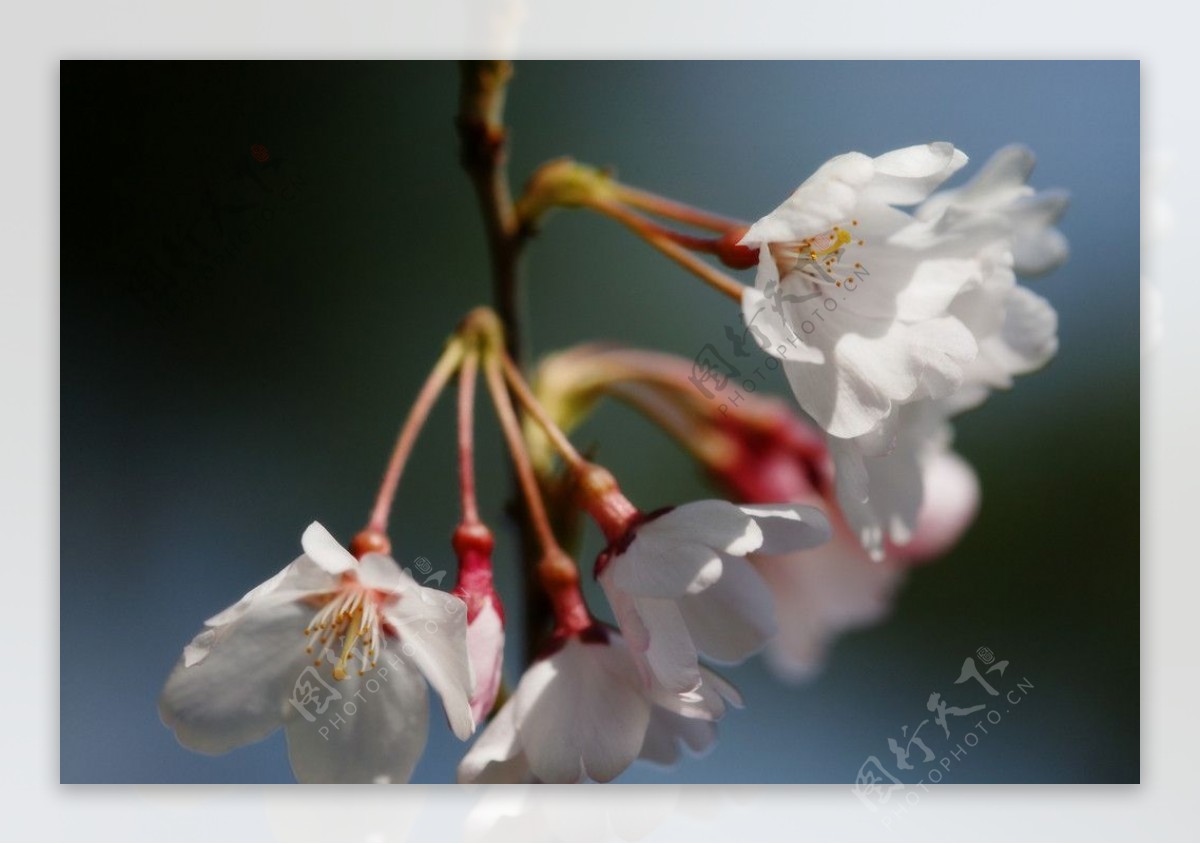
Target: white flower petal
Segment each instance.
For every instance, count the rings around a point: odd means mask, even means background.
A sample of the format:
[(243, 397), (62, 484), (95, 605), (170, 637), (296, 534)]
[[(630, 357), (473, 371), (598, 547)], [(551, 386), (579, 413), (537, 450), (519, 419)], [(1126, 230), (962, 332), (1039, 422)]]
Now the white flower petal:
[(919, 203), (949, 177), (967, 163), (967, 156), (948, 142), (937, 142), (890, 151), (873, 159), (874, 177), (862, 191), (862, 198), (895, 205), (905, 205)]
[(615, 586), (607, 572), (598, 579), (611, 606), (622, 635), (630, 650), (638, 654), (643, 653), (648, 648), (650, 639), (649, 632), (645, 627), (636, 609), (634, 596)]
[(402, 578), (404, 573), (394, 559), (389, 556), (377, 553), (367, 553), (357, 562), (355, 570), (359, 581), (367, 587), (390, 593), (403, 590)]
[(673, 766), (681, 759), (681, 749), (685, 747), (695, 756), (703, 755), (715, 742), (717, 733), (716, 726), (712, 721), (685, 717), (660, 707), (654, 707), (639, 758), (661, 766)]
[[(747, 288), (743, 291), (741, 304), (743, 320), (753, 338), (763, 351), (779, 359), (821, 364), (825, 362), (825, 354), (818, 348), (804, 343), (794, 331), (788, 327), (781, 314), (775, 310), (770, 300), (757, 289)], [(768, 258), (766, 262), (773, 266), (774, 261)]]
[(780, 206), (750, 227), (741, 240), (739, 245), (757, 245), (762, 243), (796, 241), (827, 231), (835, 224), (850, 217), (859, 198), (859, 193), (871, 180), (876, 172), (871, 159), (860, 153), (853, 152), (838, 156), (828, 161), (810, 177)]
[(761, 648), (776, 632), (774, 604), (770, 591), (760, 576), (747, 561), (738, 557), (725, 560), (725, 567), (721, 580), (703, 592), (680, 599), (678, 606), (696, 650), (713, 660), (726, 663), (740, 662)]
[(762, 542), (762, 533), (756, 523), (736, 506), (721, 500), (702, 500), (683, 504), (658, 517), (646, 522), (638, 528), (638, 537), (651, 538), (656, 542), (671, 544), (698, 543), (728, 554), (741, 556), (758, 548)]
[(1023, 276), (1033, 276), (1047, 273), (1064, 263), (1069, 256), (1069, 246), (1066, 237), (1058, 229), (1046, 227), (1024, 230), (1018, 229), (1014, 245), (1014, 269)]
[(657, 680), (663, 687), (676, 694), (692, 695), (701, 683), (697, 649), (686, 621), (681, 610), (680, 602), (668, 599), (635, 598), (633, 602), (636, 612), (648, 634), (648, 643), (644, 654), (646, 662)]
[(253, 606), (266, 606), (298, 600), (304, 596), (328, 591), (336, 587), (337, 580), (319, 567), (308, 556), (302, 555), (269, 579), (248, 592), (236, 603), (205, 621), (207, 627), (222, 627), (237, 621)]
[[(962, 382), (964, 366), (978, 354), (977, 340), (957, 318), (945, 316), (912, 324), (895, 323), (882, 327), (873, 335), (852, 334), (839, 341), (837, 352), (844, 381), (855, 398), (845, 420), (832, 419), (828, 432), (835, 436), (858, 436), (866, 433), (891, 410), (891, 402), (911, 399), (918, 395), (936, 398), (949, 394)], [(881, 407), (886, 407), (885, 412), (875, 417), (868, 428), (861, 423)], [(871, 408), (871, 413), (863, 413), (861, 408)]]
[(957, 199), (978, 204), (1002, 204), (1032, 192), (1026, 183), (1035, 166), (1036, 157), (1028, 147), (1020, 144), (1013, 144), (1002, 148), (993, 154), (966, 186), (957, 193)]
[(216, 754), (263, 738), (281, 724), (289, 706), (287, 702), (296, 679), (311, 657), (305, 653), (306, 637), (303, 632), (312, 615), (312, 608), (290, 602), (265, 606), (253, 606), (233, 623), (219, 628), (210, 628), (200, 634), (205, 658), (188, 666), (182, 658), (168, 678), (159, 701), (159, 714), (165, 724), (173, 729), (181, 743), (194, 750)]
[(426, 743), (428, 728), (428, 700), (426, 686), (419, 672), (384, 655), (376, 669), (361, 677), (353, 674), (343, 681), (333, 681), (327, 662), (323, 667), (322, 679), (342, 697), (332, 701), (326, 712), (309, 721), (296, 712), (291, 712), (286, 728), (290, 762), (297, 779), (303, 783), (403, 783), (409, 780)]
[(722, 563), (720, 555), (715, 549), (695, 542), (679, 543), (661, 539), (651, 531), (648, 535), (643, 526), (625, 551), (611, 559), (601, 577), (610, 580), (614, 587), (634, 595), (664, 598), (674, 597), (705, 588), (719, 577)]
[(573, 638), (552, 656), (534, 663), (522, 679), (512, 701), (519, 739), (535, 777), (549, 783), (577, 782), (587, 777), (604, 783), (616, 777), (638, 756), (648, 725), (651, 705), (641, 690), (631, 656), (623, 647), (601, 643), (583, 643)]
[(817, 546), (828, 541), (833, 533), (828, 519), (822, 511), (816, 507), (796, 504), (776, 504), (772, 505), (741, 505), (739, 509), (753, 518), (763, 532), (764, 539), (757, 552), (767, 554), (779, 554)]
[(725, 714), (727, 703), (737, 708), (743, 707), (743, 700), (737, 689), (720, 675), (705, 666), (700, 666), (701, 685), (691, 694), (686, 696), (673, 693), (657, 684), (652, 686), (648, 690), (655, 705), (685, 717), (706, 720), (718, 720)]
[(457, 777), (459, 783), (524, 783), (532, 780), (532, 771), (519, 743), (515, 720), (516, 708), (510, 700), (487, 725), (458, 766)]
[(312, 522), (302, 535), (302, 545), (306, 555), (325, 571), (331, 574), (338, 574), (355, 568), (357, 564), (356, 558), (333, 538), (331, 534), (318, 522)]
[(385, 610), (387, 619), (398, 633), (402, 657), (416, 666), (440, 696), (452, 729), (457, 737), (465, 740), (474, 731), (475, 725), (470, 703), (473, 682), (466, 644), (466, 605), (462, 600), (448, 593), (418, 585), (409, 576), (401, 574), (403, 585), (400, 600)]

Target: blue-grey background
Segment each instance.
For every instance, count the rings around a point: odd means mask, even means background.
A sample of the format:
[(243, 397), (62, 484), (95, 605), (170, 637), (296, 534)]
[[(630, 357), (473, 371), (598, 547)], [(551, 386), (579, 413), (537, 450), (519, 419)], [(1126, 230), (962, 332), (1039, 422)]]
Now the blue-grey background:
[[(396, 429), (442, 340), (460, 316), (491, 294), (476, 202), (456, 160), (457, 68), (451, 63), (67, 63), (62, 64), (61, 777), (64, 782), (291, 782), (282, 735), (214, 759), (185, 751), (158, 720), (154, 701), (180, 650), (206, 619), (296, 556), (303, 527), (316, 518), (344, 540), (362, 525)], [(779, 685), (756, 659), (729, 672), (749, 704), (723, 721), (716, 749), (667, 773), (638, 763), (622, 779), (631, 782), (848, 782), (870, 754), (888, 760), (887, 739), (922, 720), (930, 691), (951, 695), (963, 658), (988, 645), (1035, 688), (945, 774), (946, 782), (1135, 782), (1139, 776), (1138, 470), (1139, 70), (1137, 62), (573, 63), (520, 63), (509, 97), (514, 182), (552, 155), (614, 165), (624, 181), (748, 220), (767, 212), (823, 160), (851, 148), (872, 154), (933, 139), (951, 140), (972, 157), (968, 175), (999, 145), (1021, 140), (1040, 156), (1034, 184), (1069, 188), (1074, 202), (1062, 226), (1073, 246), (1069, 264), (1033, 285), (1059, 309), (1061, 353), (1049, 367), (960, 421), (957, 444), (981, 474), (984, 507), (977, 523), (954, 553), (914, 574), (887, 623), (840, 640), (821, 678), (800, 688)], [(527, 334), (536, 355), (577, 341), (606, 338), (690, 355), (723, 336), (731, 305), (604, 219), (561, 212), (529, 248)], [(453, 570), (448, 538), (457, 517), (451, 409), (439, 408), (400, 490), (393, 531), (397, 558)], [(579, 433), (645, 507), (704, 496), (700, 475), (667, 438), (621, 408), (607, 406)], [(494, 423), (481, 422), (480, 481), (485, 516), (501, 530), (496, 565), (511, 573), (516, 539), (503, 514), (509, 478)], [(437, 718), (416, 780), (448, 782), (464, 749)], [(502, 575), (512, 618), (521, 613), (514, 579)]]

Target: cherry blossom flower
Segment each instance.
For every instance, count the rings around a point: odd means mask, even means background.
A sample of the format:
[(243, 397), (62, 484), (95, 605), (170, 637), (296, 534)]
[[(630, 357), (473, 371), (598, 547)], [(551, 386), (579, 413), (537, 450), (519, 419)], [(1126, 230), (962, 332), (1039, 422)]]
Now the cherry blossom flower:
[(740, 707), (741, 699), (736, 690), (716, 674), (704, 668), (703, 692), (686, 701), (643, 682), (633, 654), (618, 633), (598, 624), (557, 641), (551, 652), (532, 663), (512, 695), (459, 764), (458, 780), (465, 783), (529, 782), (572, 783), (589, 779), (605, 783), (615, 778), (639, 757), (662, 765), (675, 762), (683, 745), (697, 753), (707, 749), (715, 738), (715, 721), (724, 714), (727, 702)]
[(754, 553), (746, 557), (767, 584), (773, 598), (778, 631), (768, 644), (764, 655), (777, 674), (791, 682), (810, 678), (820, 669), (829, 646), (840, 633), (877, 622), (890, 611), (896, 592), (912, 565), (940, 555), (956, 543), (976, 514), (979, 496), (978, 483), (970, 466), (955, 453), (944, 449), (923, 464), (920, 508), (908, 545), (884, 544), (879, 559), (872, 559), (843, 514), (836, 495), (833, 463), (824, 439), (815, 428), (802, 422), (793, 411), (774, 399), (753, 397), (720, 417), (721, 431), (731, 446), (719, 452), (721, 459), (708, 465), (713, 479), (738, 500), (769, 502), (788, 501), (826, 511), (832, 526), (832, 540), (818, 547), (777, 555)]
[[(950, 417), (982, 402), (992, 390), (1010, 388), (1014, 377), (1043, 367), (1057, 351), (1057, 316), (1047, 301), (1016, 282), (1016, 273), (1046, 273), (1067, 257), (1066, 240), (1054, 226), (1066, 208), (1066, 195), (1059, 191), (1037, 192), (1026, 184), (1034, 156), (1021, 146), (1000, 150), (967, 185), (928, 196), (929, 190), (966, 160), (946, 144), (897, 151), (873, 160), (854, 154), (834, 159), (810, 179), (782, 207), (750, 229), (743, 242), (760, 244), (758, 289), (742, 298), (745, 319), (763, 348), (780, 358), (802, 408), (827, 432), (838, 475), (838, 498), (845, 517), (873, 559), (883, 559), (886, 543), (901, 546), (912, 540), (923, 494), (923, 478), (931, 463), (945, 455), (952, 436)], [(927, 332), (934, 324), (970, 336), (965, 344)], [(886, 217), (890, 222), (874, 240), (858, 236)], [(921, 202), (911, 216), (884, 203)], [(825, 294), (816, 313), (805, 312), (817, 292)], [(882, 173), (886, 199), (870, 195)], [(822, 235), (804, 227), (820, 224), (833, 226)], [(850, 225), (835, 222), (852, 208)], [(902, 199), (896, 181), (908, 187)], [(923, 347), (914, 337), (933, 339)], [(889, 346), (889, 338), (908, 338)]]
[(466, 611), (461, 599), (419, 585), (388, 556), (368, 552), (359, 561), (316, 522), (302, 534), (303, 555), (230, 607), (208, 620), (205, 629), (190, 643), (167, 681), (159, 703), (160, 715), (184, 746), (214, 755), (261, 739), (282, 725), (286, 731), (292, 768), (301, 782), (407, 782), (424, 747), (428, 725), (427, 682), (440, 694), (453, 733), (463, 740), (475, 730), (470, 704), (471, 679), (465, 640)]
[(704, 673), (699, 663), (700, 654), (723, 663), (737, 663), (762, 647), (776, 630), (769, 589), (745, 558), (750, 552), (781, 554), (818, 545), (830, 539), (830, 526), (824, 515), (814, 507), (786, 504), (739, 507), (721, 500), (696, 501), (636, 520), (620, 535), (611, 530), (609, 546), (597, 562), (597, 577), (647, 680), (688, 701), (702, 691)]
[(874, 158), (851, 152), (828, 161), (775, 210), (749, 228), (739, 244), (760, 249), (756, 287), (742, 295), (743, 318), (763, 350), (779, 358), (798, 402), (820, 427), (835, 437), (852, 438), (872, 432), (898, 405), (919, 397), (941, 397), (954, 391), (962, 381), (963, 367), (976, 356), (977, 344), (969, 329), (946, 309), (957, 293), (982, 281), (978, 237), (928, 238), (912, 216), (894, 206), (919, 203), (966, 162), (966, 156), (946, 142), (900, 149)]

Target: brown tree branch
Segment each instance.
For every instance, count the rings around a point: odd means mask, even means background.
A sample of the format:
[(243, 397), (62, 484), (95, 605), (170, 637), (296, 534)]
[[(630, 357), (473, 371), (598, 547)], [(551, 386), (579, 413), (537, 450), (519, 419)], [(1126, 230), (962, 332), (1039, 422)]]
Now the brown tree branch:
[[(528, 233), (522, 229), (515, 209), (507, 173), (507, 131), (503, 121), (506, 90), (513, 71), (511, 63), (504, 61), (465, 61), (460, 63), (461, 81), (457, 125), (460, 141), (461, 162), (475, 189), (484, 221), (490, 258), (494, 304), (505, 330), (505, 343), (509, 356), (520, 364), (523, 345), (520, 278), (520, 257)], [(524, 641), (527, 660), (532, 659), (548, 626), (551, 607), (534, 571), (538, 558), (538, 544), (523, 498), (517, 494), (512, 503), (512, 511), (521, 528), (522, 569), (524, 605)]]

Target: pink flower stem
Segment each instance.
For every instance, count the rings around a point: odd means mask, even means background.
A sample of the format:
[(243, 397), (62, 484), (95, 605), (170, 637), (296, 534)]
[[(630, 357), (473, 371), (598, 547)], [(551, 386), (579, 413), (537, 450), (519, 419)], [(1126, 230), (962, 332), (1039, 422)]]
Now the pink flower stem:
[(438, 397), (462, 361), (464, 345), (455, 337), (446, 347), (422, 387), (399, 434), (379, 491), (374, 508), (364, 532), (386, 537), (388, 519), (403, 470), (417, 437)]
[(523, 435), (520, 423), (506, 387), (505, 371), (506, 357), (494, 350), (484, 358), (484, 374), (513, 463), (519, 486), (524, 497), (532, 526), (542, 550), (542, 556), (537, 568), (540, 580), (550, 599), (556, 620), (556, 630), (569, 634), (585, 629), (593, 623), (578, 587), (579, 579), (578, 569), (571, 558), (560, 546), (552, 528)]
[(742, 221), (711, 213), (646, 191), (621, 184), (614, 186), (619, 200), (629, 205), (651, 213), (701, 228), (707, 229), (724, 233), (736, 229), (745, 228), (747, 224)]
[(460, 488), (463, 525), (479, 524), (474, 466), (474, 398), (478, 368), (478, 351), (472, 350), (464, 356), (459, 374), (457, 403), (458, 417), (458, 445)]
[(743, 285), (694, 255), (684, 246), (677, 242), (675, 236), (668, 237), (661, 232), (663, 227), (618, 203), (602, 199), (594, 199), (589, 202), (588, 206), (622, 223), (652, 246), (694, 274), (711, 287), (739, 303), (745, 289)]
[(563, 459), (573, 470), (586, 465), (587, 461), (577, 451), (566, 436), (533, 395), (514, 361), (505, 353), (500, 357), (499, 362), (509, 386), (524, 409), (543, 430)]

